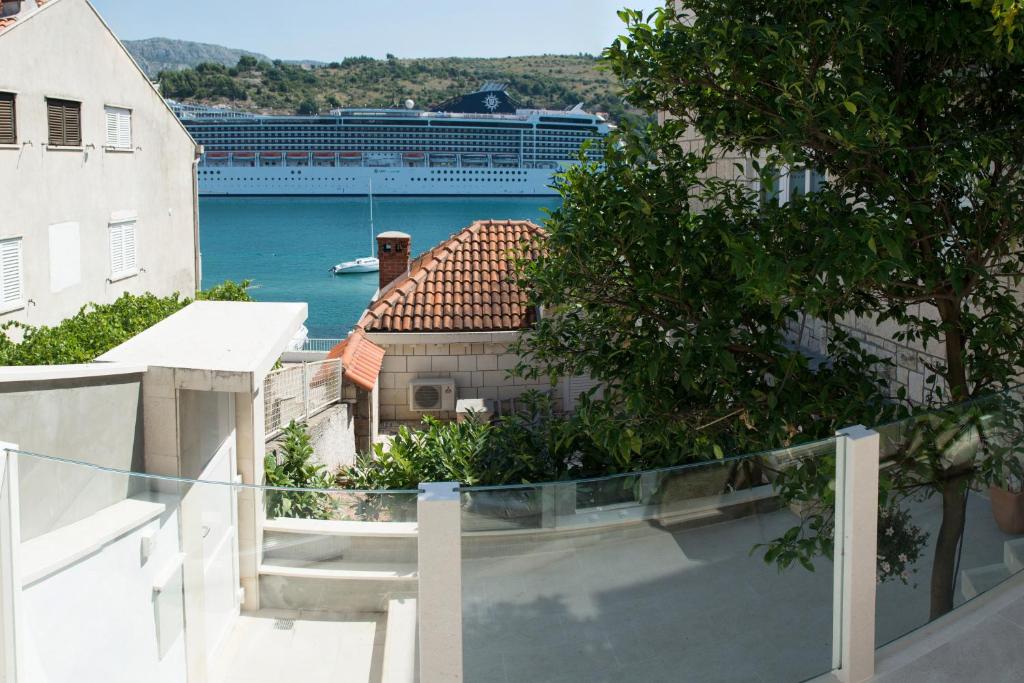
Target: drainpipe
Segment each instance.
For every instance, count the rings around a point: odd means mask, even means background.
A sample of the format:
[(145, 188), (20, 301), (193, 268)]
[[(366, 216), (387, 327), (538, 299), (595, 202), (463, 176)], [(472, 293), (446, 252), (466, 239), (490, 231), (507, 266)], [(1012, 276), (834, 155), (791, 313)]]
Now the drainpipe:
[[(199, 234), (198, 179), (197, 168), (205, 149), (200, 145), (196, 145), (195, 152), (195, 156), (192, 163), (192, 190), (193, 212), (194, 256), (195, 290), (197, 291), (201, 290), (201, 282), (202, 278), (201, 265), (200, 239)], [(196, 293), (192, 293), (193, 298)]]

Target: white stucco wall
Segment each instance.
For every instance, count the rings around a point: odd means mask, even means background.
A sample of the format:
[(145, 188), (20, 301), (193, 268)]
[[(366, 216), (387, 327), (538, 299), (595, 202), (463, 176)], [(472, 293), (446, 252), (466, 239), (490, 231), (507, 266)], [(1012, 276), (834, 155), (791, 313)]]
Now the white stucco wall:
[[(0, 92), (16, 93), (17, 144), (0, 146), (0, 187), (6, 188), (0, 239), (22, 237), (24, 308), (0, 314), (0, 323), (13, 319), (36, 325), (57, 323), (89, 302), (109, 303), (125, 292), (165, 295), (178, 291), (190, 296), (197, 285), (193, 180), (194, 143), (141, 72), (85, 0), (51, 0), (41, 8), (23, 12), (16, 23), (0, 33)], [(109, 223), (113, 213), (136, 213), (137, 275), (110, 283)], [(75, 149), (47, 149), (46, 97), (81, 101), (82, 147)], [(132, 109), (132, 151), (105, 151), (105, 104)]]

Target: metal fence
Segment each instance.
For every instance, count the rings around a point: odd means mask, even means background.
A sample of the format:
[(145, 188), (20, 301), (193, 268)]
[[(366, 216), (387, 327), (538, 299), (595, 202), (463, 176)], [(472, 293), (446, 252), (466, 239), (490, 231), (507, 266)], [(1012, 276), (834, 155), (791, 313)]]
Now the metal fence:
[(316, 352), (328, 352), (335, 346), (342, 341), (341, 339), (319, 338), (307, 338), (304, 342), (302, 349), (302, 351)]
[(340, 401), (342, 389), (342, 364), (339, 358), (290, 366), (268, 373), (264, 385), (265, 430), (268, 439), (276, 435), (293, 420), (301, 423), (331, 405)]

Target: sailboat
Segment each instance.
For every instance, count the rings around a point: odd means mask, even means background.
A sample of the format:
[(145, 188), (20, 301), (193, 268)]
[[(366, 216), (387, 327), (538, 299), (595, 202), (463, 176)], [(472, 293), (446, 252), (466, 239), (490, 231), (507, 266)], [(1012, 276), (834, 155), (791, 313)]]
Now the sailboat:
[(373, 256), (375, 243), (373, 211), (372, 178), (369, 185), (370, 223), (371, 251), (371, 255), (367, 257), (361, 257), (354, 260), (339, 263), (332, 267), (331, 272), (336, 275), (339, 274), (379, 272), (379, 259), (375, 256)]

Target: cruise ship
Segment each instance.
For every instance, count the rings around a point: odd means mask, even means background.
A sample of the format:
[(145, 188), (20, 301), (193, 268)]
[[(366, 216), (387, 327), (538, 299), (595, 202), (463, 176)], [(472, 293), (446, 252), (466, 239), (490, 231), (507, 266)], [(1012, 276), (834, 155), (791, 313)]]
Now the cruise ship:
[(578, 161), (581, 145), (593, 141), (585, 150), (589, 159), (600, 160), (603, 139), (611, 128), (602, 116), (585, 112), (580, 104), (564, 111), (523, 108), (512, 99), (503, 84), (489, 83), (472, 93), (451, 99), (430, 110), (417, 109), (410, 99), (399, 109), (336, 109), (323, 116), (276, 116), (245, 113), (226, 108), (191, 105), (168, 100), (171, 107), (204, 151), (198, 167), (199, 192), (203, 195), (367, 195), (513, 195), (539, 196), (556, 194), (555, 173)]

